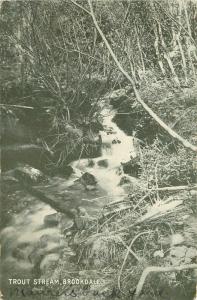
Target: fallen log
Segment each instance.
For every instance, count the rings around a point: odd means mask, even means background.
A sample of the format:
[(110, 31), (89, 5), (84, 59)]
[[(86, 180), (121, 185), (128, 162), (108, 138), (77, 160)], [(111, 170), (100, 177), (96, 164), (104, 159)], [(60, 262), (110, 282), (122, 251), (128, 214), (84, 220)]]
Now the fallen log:
[(33, 196), (34, 196), (43, 202), (49, 205), (56, 210), (56, 211), (67, 215), (68, 217), (73, 218), (75, 217), (75, 212), (73, 209), (69, 208), (70, 206), (70, 202), (74, 199), (65, 199), (65, 201), (56, 200), (58, 199), (41, 191), (36, 187), (33, 187), (27, 184), (22, 184), (24, 189), (30, 194)]

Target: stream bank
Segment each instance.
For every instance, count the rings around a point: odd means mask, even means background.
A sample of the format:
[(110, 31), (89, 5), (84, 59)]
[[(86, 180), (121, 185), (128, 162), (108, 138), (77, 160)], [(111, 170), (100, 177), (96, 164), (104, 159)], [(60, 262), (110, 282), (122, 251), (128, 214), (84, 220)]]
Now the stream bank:
[[(135, 138), (126, 131), (128, 124), (124, 125), (125, 118), (124, 113), (121, 128), (116, 124), (117, 116), (112, 106), (108, 105), (102, 109), (101, 117), (103, 130), (98, 131), (102, 141), (100, 156), (87, 158), (80, 157), (65, 167), (65, 177), (57, 173), (53, 177), (29, 165), (19, 164), (12, 170), (5, 172), (2, 177), (4, 181), (3, 186), (5, 215), (4, 220), (7, 224), (2, 231), (2, 269), (5, 275), (2, 279), (6, 300), (21, 298), (21, 292), (17, 295), (8, 295), (9, 285), (7, 280), (10, 276), (16, 278), (67, 279), (79, 277), (84, 280), (88, 278), (102, 279), (98, 286), (87, 285), (90, 292), (88, 299), (92, 300), (92, 294), (101, 291), (100, 297), (106, 299), (106, 293), (125, 299), (134, 294), (137, 280), (145, 267), (150, 263), (162, 266), (189, 264), (195, 262), (196, 256), (195, 235), (196, 219), (196, 196), (192, 171), (191, 157), (186, 158), (187, 164), (181, 164), (186, 153), (182, 148), (178, 155), (174, 151), (168, 152), (163, 150), (163, 146), (156, 138), (153, 143), (147, 144), (143, 143), (139, 137)], [(157, 290), (156, 296), (142, 294), (141, 299), (165, 299), (166, 295), (174, 299), (193, 300), (196, 276), (194, 272), (185, 271), (179, 274), (174, 273), (167, 276), (153, 277), (157, 287), (152, 281), (145, 286), (145, 291), (150, 289)], [(176, 178), (179, 186), (191, 182), (191, 187), (190, 191), (158, 192), (157, 188), (170, 186), (175, 184), (171, 180)], [(139, 240), (134, 247), (134, 253), (129, 260), (125, 269), (121, 262), (128, 258), (128, 244), (139, 237)], [(174, 282), (185, 283), (179, 294), (172, 286)], [(47, 287), (41, 284), (40, 291), (54, 289), (53, 285)], [(122, 286), (130, 293), (119, 295)], [(86, 285), (76, 289), (82, 293)], [(55, 289), (60, 294), (61, 288), (59, 284)], [(58, 300), (66, 299), (65, 296), (57, 296)], [(190, 295), (183, 290), (189, 287)], [(163, 170), (168, 164), (168, 172)], [(118, 109), (119, 119), (122, 111)], [(122, 271), (117, 275), (117, 269)], [(67, 286), (69, 291), (72, 286)], [(85, 296), (80, 295), (80, 300)], [(35, 292), (35, 286), (31, 286)]]

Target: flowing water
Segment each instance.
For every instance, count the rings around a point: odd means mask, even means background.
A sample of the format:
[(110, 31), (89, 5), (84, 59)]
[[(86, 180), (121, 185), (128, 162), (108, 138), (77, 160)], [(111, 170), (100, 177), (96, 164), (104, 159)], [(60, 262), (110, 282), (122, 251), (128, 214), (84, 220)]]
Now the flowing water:
[[(119, 184), (123, 175), (121, 164), (129, 161), (131, 157), (136, 157), (133, 137), (127, 135), (112, 121), (115, 113), (110, 107), (102, 111), (104, 130), (100, 132), (102, 140), (102, 152), (101, 156), (93, 159), (80, 159), (71, 163), (75, 173), (68, 179), (57, 177), (50, 178), (48, 185), (43, 185), (41, 188), (49, 194), (60, 195), (67, 195), (68, 191), (73, 197), (70, 203), (70, 207), (84, 207), (90, 215), (97, 214), (100, 208), (109, 202), (116, 202), (124, 199), (125, 195), (125, 189)], [(64, 240), (61, 230), (61, 223), (51, 223), (46, 221), (47, 216), (54, 215), (56, 211), (48, 205), (44, 204), (34, 197), (21, 190), (16, 192), (15, 197), (16, 204), (23, 202), (27, 205), (19, 212), (14, 214), (10, 222), (1, 232), (2, 256), (2, 260), (1, 265), (3, 278), (0, 280), (4, 291), (9, 289), (8, 278), (15, 278), (47, 278), (46, 269), (51, 265), (59, 261), (61, 250), (64, 246)], [(96, 190), (87, 190), (78, 180), (85, 171), (91, 174), (96, 178), (97, 186)], [(169, 292), (170, 294), (169, 299), (177, 300), (186, 299), (182, 293), (175, 290)], [(72, 221), (65, 216), (64, 221), (67, 224)], [(37, 297), (28, 297), (27, 300), (42, 299)], [(17, 299), (9, 296), (3, 300)]]
[[(14, 215), (7, 227), (3, 229), (1, 234), (2, 246), (2, 267), (4, 274), (4, 280), (2, 279), (3, 284), (6, 285), (5, 278), (30, 278), (35, 267), (35, 264), (42, 264), (43, 260), (57, 260), (59, 256), (58, 246), (61, 247), (61, 234), (58, 226), (51, 226), (45, 222), (45, 217), (55, 213), (54, 209), (31, 196), (22, 193), (21, 198), (16, 201), (27, 201), (29, 205), (20, 212)], [(73, 190), (75, 197), (75, 208), (77, 205), (84, 206), (89, 206), (92, 199), (103, 199), (96, 202), (92, 201), (90, 206), (96, 210), (108, 201), (109, 202), (119, 200), (124, 196), (124, 189), (119, 185), (122, 174), (121, 169), (121, 162), (125, 162), (129, 161), (130, 157), (136, 155), (134, 149), (132, 136), (127, 136), (113, 121), (115, 112), (109, 107), (102, 112), (104, 130), (100, 132), (102, 140), (102, 156), (94, 159), (81, 159), (70, 164), (75, 170), (75, 176), (68, 180), (56, 177), (51, 179), (50, 183), (50, 187), (43, 187), (52, 193), (54, 190), (62, 193), (72, 186), (78, 177), (80, 177), (84, 172), (88, 172), (95, 176), (99, 188), (98, 191), (87, 191), (83, 186), (77, 191)], [(87, 203), (83, 200), (87, 198)]]
[(121, 194), (124, 193), (123, 189), (119, 186), (121, 175), (122, 175), (121, 164), (122, 163), (128, 162), (131, 158), (137, 156), (134, 148), (133, 137), (127, 135), (113, 122), (113, 118), (115, 114), (115, 112), (109, 108), (102, 111), (103, 121), (104, 131), (100, 132), (102, 140), (102, 153), (101, 157), (93, 159), (93, 165), (86, 159), (75, 161), (72, 165), (80, 170), (89, 172), (95, 176), (98, 183), (107, 193), (114, 201), (117, 197), (120, 199)]

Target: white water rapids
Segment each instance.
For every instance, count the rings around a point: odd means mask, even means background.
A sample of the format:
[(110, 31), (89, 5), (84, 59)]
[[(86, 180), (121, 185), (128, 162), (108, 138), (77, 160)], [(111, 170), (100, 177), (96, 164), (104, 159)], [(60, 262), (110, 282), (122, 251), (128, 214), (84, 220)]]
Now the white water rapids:
[[(99, 186), (106, 191), (110, 198), (114, 199), (118, 197), (119, 199), (124, 191), (119, 185), (122, 173), (121, 167), (121, 163), (127, 163), (131, 158), (136, 156), (134, 145), (133, 137), (127, 135), (113, 122), (113, 118), (115, 113), (111, 108), (107, 108), (102, 111), (103, 123), (104, 131), (101, 131), (100, 133), (102, 141), (102, 153), (101, 157), (95, 158), (93, 159), (94, 165), (89, 168), (89, 161), (86, 159), (81, 159), (80, 161), (76, 161), (71, 164), (74, 167), (79, 169), (84, 172), (88, 172), (94, 175), (97, 181)], [(106, 161), (106, 165), (105, 167), (99, 162)]]
[[(112, 121), (115, 113), (110, 107), (102, 111), (104, 130), (100, 132), (102, 143), (102, 153), (101, 157), (90, 159), (80, 159), (70, 164), (76, 171), (75, 178), (66, 179), (57, 177), (51, 179), (52, 183), (55, 182), (57, 192), (63, 191), (72, 186), (77, 177), (80, 177), (84, 172), (88, 172), (96, 177), (97, 185), (103, 190), (102, 194), (98, 191), (95, 197), (95, 191), (86, 191), (83, 186), (78, 192), (73, 189), (73, 194), (77, 203), (81, 206), (86, 203), (78, 197), (84, 197), (91, 200), (96, 197), (104, 198), (104, 201), (112, 202), (122, 199), (124, 192), (123, 188), (119, 185), (122, 174), (121, 163), (129, 161), (131, 157), (135, 157), (136, 153), (134, 148), (133, 137), (127, 135)], [(50, 206), (33, 199), (29, 203), (27, 207), (13, 217), (10, 223), (7, 227), (3, 229), (1, 234), (2, 240), (2, 250), (3, 254), (2, 263), (6, 275), (12, 278), (14, 273), (16, 278), (28, 276), (29, 272), (31, 273), (32, 263), (29, 259), (31, 253), (35, 252), (34, 258), (39, 252), (44, 253), (45, 248), (40, 250), (39, 245), (41, 239), (47, 236), (47, 241), (46, 250), (51, 253), (46, 255), (45, 259), (50, 256), (54, 246), (56, 250), (55, 254), (57, 259), (59, 254), (56, 248), (60, 242), (57, 237), (61, 235), (58, 227), (47, 227), (44, 221), (45, 217), (56, 212)], [(96, 207), (96, 203), (91, 202), (91, 205)], [(28, 194), (23, 197), (31, 197)], [(12, 253), (14, 248), (15, 255)], [(89, 205), (89, 201), (85, 205)]]

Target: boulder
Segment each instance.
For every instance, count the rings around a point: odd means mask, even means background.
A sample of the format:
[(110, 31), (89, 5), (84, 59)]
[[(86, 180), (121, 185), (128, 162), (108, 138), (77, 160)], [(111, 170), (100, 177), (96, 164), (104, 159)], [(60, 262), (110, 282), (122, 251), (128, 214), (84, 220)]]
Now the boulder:
[(87, 185), (85, 186), (87, 191), (93, 191), (97, 189), (95, 185)]
[(143, 181), (135, 177), (132, 177), (128, 175), (123, 175), (120, 180), (119, 185), (120, 186), (124, 189), (126, 193), (130, 194), (130, 193), (132, 194), (133, 192), (141, 190), (146, 189), (146, 182)]
[(73, 229), (74, 225), (74, 221), (72, 220), (68, 220), (65, 224), (63, 228), (63, 234), (65, 234), (66, 235), (69, 231)]
[(57, 169), (55, 171), (55, 176), (56, 174), (61, 176), (62, 175), (64, 177), (69, 178), (72, 174), (76, 173), (75, 172), (72, 166), (68, 165), (67, 166), (57, 167)]
[(93, 167), (95, 164), (93, 160), (92, 159), (88, 161), (88, 167)]
[(83, 229), (88, 228), (90, 223), (94, 218), (91, 217), (88, 213), (85, 208), (81, 207), (78, 207), (76, 211), (75, 217), (74, 219), (74, 223), (77, 228), (78, 229), (82, 230)]
[(95, 178), (94, 175), (90, 174), (92, 173), (86, 172), (81, 176), (80, 181), (85, 187), (90, 186), (94, 186), (98, 183), (97, 182)]
[(12, 255), (12, 256), (18, 260), (25, 260), (26, 258), (25, 252), (18, 248), (18, 247), (14, 249), (13, 248)]
[(98, 166), (100, 166), (106, 168), (108, 167), (108, 160), (106, 159), (102, 159), (104, 160), (100, 160), (97, 162)]
[(122, 142), (118, 139), (114, 139), (112, 142), (112, 144), (120, 144)]
[(55, 213), (45, 216), (44, 221), (45, 226), (49, 227), (53, 227), (58, 225), (59, 223), (59, 217), (58, 213)]
[(49, 242), (52, 243), (60, 243), (60, 235), (56, 234), (58, 235), (54, 235), (44, 234), (40, 237), (40, 247), (46, 247)]
[(126, 88), (117, 89), (111, 92), (110, 93), (108, 96), (110, 100), (110, 104), (112, 104), (114, 108), (118, 108), (123, 102), (127, 100), (127, 97), (128, 87), (124, 87)]
[(123, 176), (120, 180), (119, 185), (121, 186), (127, 184), (131, 184), (131, 182), (132, 182), (130, 177), (128, 176)]
[(125, 163), (121, 163), (124, 173), (137, 178), (139, 177), (141, 171), (141, 167), (139, 162), (138, 162), (136, 158), (133, 159)]
[(48, 180), (47, 177), (39, 170), (30, 166), (31, 165), (22, 165), (22, 163), (19, 167), (15, 168), (14, 173), (15, 177), (20, 181), (24, 182), (22, 183), (37, 184), (49, 181)]

